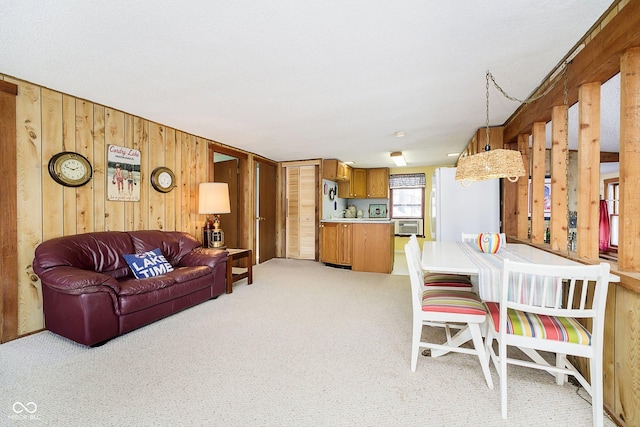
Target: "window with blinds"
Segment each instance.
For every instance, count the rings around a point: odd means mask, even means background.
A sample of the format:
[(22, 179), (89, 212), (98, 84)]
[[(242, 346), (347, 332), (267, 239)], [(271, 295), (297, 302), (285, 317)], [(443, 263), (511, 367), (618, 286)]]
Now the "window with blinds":
[(414, 173), (412, 174), (393, 174), (389, 176), (390, 194), (391, 218), (400, 218), (398, 219), (410, 218), (423, 219), (424, 215), (424, 207), (426, 180), (424, 173)]

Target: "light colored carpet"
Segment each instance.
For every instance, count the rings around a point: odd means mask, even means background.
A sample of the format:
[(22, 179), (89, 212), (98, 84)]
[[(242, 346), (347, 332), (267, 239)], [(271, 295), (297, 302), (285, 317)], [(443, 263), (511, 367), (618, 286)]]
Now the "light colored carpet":
[[(455, 354), (433, 359), (420, 356), (416, 373), (410, 371), (411, 310), (409, 281), (407, 276), (359, 273), (327, 267), (315, 262), (275, 259), (254, 268), (254, 285), (248, 286), (245, 280), (238, 282), (232, 292), (115, 339), (98, 348), (85, 348), (47, 331), (0, 345), (0, 425), (111, 426), (164, 425), (263, 426), (590, 426), (592, 409), (572, 385), (557, 386), (549, 374), (519, 367), (509, 367), (509, 420), (500, 418), (499, 388), (488, 390), (475, 356)], [(14, 413), (15, 402), (38, 405), (34, 414)]]

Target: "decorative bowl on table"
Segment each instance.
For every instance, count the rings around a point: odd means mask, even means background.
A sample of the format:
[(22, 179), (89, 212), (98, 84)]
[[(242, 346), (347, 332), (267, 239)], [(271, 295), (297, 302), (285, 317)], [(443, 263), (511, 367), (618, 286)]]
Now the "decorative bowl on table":
[(479, 233), (477, 243), (478, 248), (481, 252), (491, 254), (495, 254), (501, 249), (502, 243), (500, 233)]

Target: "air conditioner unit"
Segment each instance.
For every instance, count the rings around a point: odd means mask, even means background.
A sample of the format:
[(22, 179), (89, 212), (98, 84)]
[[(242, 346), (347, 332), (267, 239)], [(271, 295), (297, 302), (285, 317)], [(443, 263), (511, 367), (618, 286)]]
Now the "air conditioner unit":
[(401, 236), (406, 236), (414, 234), (418, 236), (423, 236), (423, 219), (396, 219), (395, 222), (395, 230), (394, 234)]

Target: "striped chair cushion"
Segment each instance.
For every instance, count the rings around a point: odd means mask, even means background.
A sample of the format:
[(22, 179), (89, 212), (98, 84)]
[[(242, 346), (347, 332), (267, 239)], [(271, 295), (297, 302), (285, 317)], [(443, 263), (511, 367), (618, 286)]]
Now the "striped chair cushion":
[[(589, 331), (575, 319), (564, 317), (557, 317), (524, 312), (512, 309), (508, 309), (507, 333), (515, 335), (545, 339), (580, 344), (591, 345), (591, 335)], [(499, 303), (491, 302), (485, 302), (487, 308), (495, 326), (496, 332), (499, 332), (500, 307)]]
[(468, 276), (458, 275), (454, 274), (436, 273), (429, 273), (425, 274), (424, 281), (425, 286), (444, 286), (466, 288), (470, 288), (472, 285), (470, 280)]
[(478, 315), (486, 315), (486, 310), (480, 299), (475, 293), (465, 291), (444, 289), (446, 290), (424, 290), (422, 297), (422, 310), (426, 312), (439, 312)]

